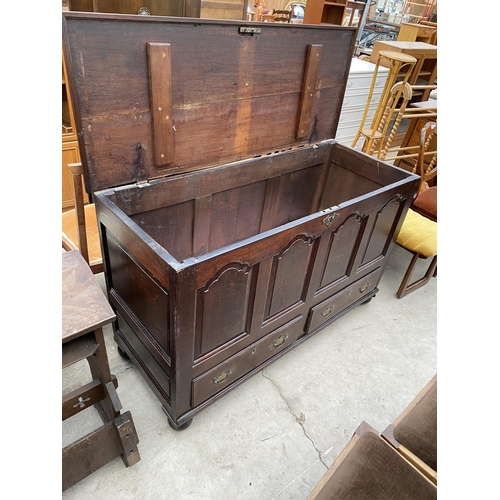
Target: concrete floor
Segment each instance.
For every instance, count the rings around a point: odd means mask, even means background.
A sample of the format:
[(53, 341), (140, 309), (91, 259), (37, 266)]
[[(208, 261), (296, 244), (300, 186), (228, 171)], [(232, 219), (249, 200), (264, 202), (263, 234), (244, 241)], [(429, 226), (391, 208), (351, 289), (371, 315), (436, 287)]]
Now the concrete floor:
[[(182, 432), (171, 429), (157, 399), (132, 363), (119, 356), (110, 328), (105, 329), (110, 368), (119, 381), (118, 393), (124, 410), (131, 412), (139, 438), (140, 462), (127, 469), (119, 457), (62, 494), (63, 500), (93, 499), (192, 500), (304, 500), (350, 439), (357, 426), (364, 420), (381, 432), (391, 423), (437, 371), (437, 278), (400, 300), (395, 294), (410, 259), (408, 252), (396, 245), (380, 284), (377, 296), (369, 303), (356, 308), (285, 355), (194, 417), (192, 425)], [(101, 422), (95, 409), (90, 408), (62, 424), (63, 446), (95, 429)], [(63, 371), (63, 392), (89, 380), (89, 370), (83, 362)], [(96, 276), (104, 288), (103, 275)], [(419, 270), (429, 262), (421, 261)]]

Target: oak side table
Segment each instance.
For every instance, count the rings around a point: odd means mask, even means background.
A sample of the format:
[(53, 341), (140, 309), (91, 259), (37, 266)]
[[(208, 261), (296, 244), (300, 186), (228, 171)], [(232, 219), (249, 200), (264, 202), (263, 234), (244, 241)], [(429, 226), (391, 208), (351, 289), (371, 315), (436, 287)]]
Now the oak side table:
[(93, 380), (63, 396), (62, 401), (62, 417), (63, 421), (93, 406), (97, 409), (103, 421), (104, 425), (62, 449), (62, 490), (64, 491), (120, 455), (126, 466), (132, 466), (141, 459), (137, 448), (138, 438), (130, 411), (120, 413), (122, 406), (116, 392), (118, 385), (117, 378), (110, 373), (102, 327), (114, 321), (115, 316), (98, 282), (78, 250), (62, 253), (62, 365), (63, 369), (84, 359), (88, 361)]

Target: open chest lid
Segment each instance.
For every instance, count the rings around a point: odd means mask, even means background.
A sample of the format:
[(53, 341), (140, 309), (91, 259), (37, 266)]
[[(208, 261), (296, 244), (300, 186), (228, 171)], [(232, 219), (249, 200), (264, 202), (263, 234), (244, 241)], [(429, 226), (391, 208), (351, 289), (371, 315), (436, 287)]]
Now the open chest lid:
[(305, 25), (149, 16), (63, 12), (63, 47), (82, 161), (89, 192), (205, 168), (307, 145), (335, 137), (355, 41), (356, 28), (335, 26)]

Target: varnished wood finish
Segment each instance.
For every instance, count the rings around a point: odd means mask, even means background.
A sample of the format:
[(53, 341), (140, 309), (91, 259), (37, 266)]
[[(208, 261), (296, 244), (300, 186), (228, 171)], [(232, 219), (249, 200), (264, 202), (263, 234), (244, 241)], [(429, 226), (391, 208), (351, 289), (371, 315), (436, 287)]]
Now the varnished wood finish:
[[(239, 187), (235, 181), (244, 179), (245, 162), (164, 179), (138, 189), (134, 186), (96, 195), (97, 203), (106, 205), (108, 275), (111, 301), (119, 314), (116, 332), (117, 342), (139, 366), (157, 394), (175, 426), (180, 426), (209, 403), (243, 381), (256, 369), (275, 359), (302, 338), (315, 332), (347, 311), (375, 294), (396, 233), (418, 182), (418, 177), (380, 162), (374, 169), (374, 159), (332, 142), (311, 149), (325, 162), (290, 172), (288, 168), (277, 168), (274, 176), (268, 179), (269, 169), (257, 176), (259, 159), (250, 160), (255, 165), (249, 184)], [(140, 252), (144, 233), (154, 227), (170, 228), (150, 239), (151, 246), (159, 238), (171, 252), (145, 259)], [(154, 209), (164, 214), (152, 222), (148, 214), (136, 210), (148, 197), (149, 190), (153, 199), (161, 190), (163, 202), (173, 204)], [(177, 269), (164, 281), (156, 271), (150, 276), (146, 268)], [(197, 176), (215, 191), (210, 196), (195, 188)], [(269, 351), (261, 346), (279, 339), (281, 335), (288, 335), (278, 349)], [(293, 151), (267, 158), (272, 163), (286, 162), (283, 157), (293, 157)], [(110, 233), (119, 234), (126, 230), (129, 235), (121, 245)], [(218, 170), (225, 174), (218, 191), (209, 178), (219, 179)], [(122, 208), (134, 214), (128, 219), (124, 216)], [(328, 215), (338, 214), (328, 227)], [(321, 315), (333, 305), (329, 314)], [(181, 225), (178, 231), (171, 224)], [(295, 151), (307, 155), (307, 150)]]
[(81, 163), (71, 163), (66, 166), (72, 175), (74, 208), (73, 208), (62, 213), (62, 247), (68, 251), (78, 249), (94, 274), (103, 272), (103, 263), (99, 230), (95, 204), (85, 204), (85, 195), (83, 183), (83, 171)]
[(63, 266), (62, 271), (62, 292), (63, 296), (62, 309), (62, 339), (63, 343), (67, 342), (112, 322), (115, 316), (98, 283), (92, 275), (88, 266), (78, 251), (74, 251), (62, 253)]
[(156, 166), (166, 165), (171, 163), (174, 159), (172, 114), (171, 49), (170, 44), (165, 44), (147, 43), (148, 50), (152, 115), (154, 142), (154, 162)]
[[(371, 55), (370, 61), (376, 63), (380, 51), (386, 51), (399, 52), (414, 57), (417, 61), (410, 74), (408, 82), (412, 87), (416, 87), (413, 92), (412, 102), (427, 101), (437, 76), (437, 46), (422, 42), (396, 41), (383, 41), (379, 40), (375, 42)], [(385, 64), (383, 58), (381, 64)]]
[(122, 407), (116, 391), (118, 384), (116, 377), (110, 373), (102, 327), (113, 321), (116, 317), (93, 274), (78, 250), (62, 253), (62, 367), (65, 368), (84, 359), (88, 361), (92, 380), (64, 395), (62, 399), (62, 420), (65, 420), (94, 405), (105, 424), (62, 449), (62, 487), (63, 491), (69, 488), (110, 461), (121, 456), (126, 466), (134, 465), (141, 459), (137, 447), (138, 439), (130, 412), (119, 414)]
[(304, 77), (302, 91), (302, 97), (300, 105), (300, 117), (297, 135), (297, 139), (302, 139), (310, 134), (311, 116), (312, 107), (314, 99), (314, 92), (316, 88), (318, 70), (321, 58), (322, 49), (321, 45), (312, 44), (308, 47), (308, 51), (306, 61), (306, 69), (304, 73)]
[[(339, 26), (334, 30), (321, 26), (288, 25), (284, 23), (255, 23), (215, 20), (200, 20), (196, 24), (184, 18), (88, 14), (64, 12), (63, 31), (67, 66), (71, 66), (70, 87), (79, 91), (72, 94), (82, 160), (86, 172), (85, 185), (92, 191), (153, 179), (285, 150), (300, 144), (305, 145), (334, 137), (339, 117), (355, 40), (356, 28)], [(172, 124), (174, 128), (174, 160), (167, 166), (155, 166), (147, 43), (170, 43), (171, 51)], [(305, 62), (311, 41), (323, 47), (311, 111), (312, 120), (308, 136), (297, 143), (298, 108), (302, 98)], [(239, 29), (244, 26), (262, 30), (259, 34), (242, 34)], [(81, 57), (75, 47), (85, 47), (85, 57)], [(94, 80), (105, 76), (106, 84), (95, 84)]]
[[(68, 164), (77, 163), (81, 161), (79, 152), (71, 98), (66, 69), (63, 56), (62, 61), (62, 210), (64, 211), (73, 208), (75, 204), (73, 186), (73, 178), (71, 172), (68, 167)], [(89, 202), (88, 196), (85, 192), (84, 197), (85, 204)]]
[[(137, 367), (161, 403), (174, 429), (188, 423), (198, 412), (329, 323), (375, 295), (397, 233), (418, 184), (418, 177), (330, 140), (337, 126), (355, 35), (353, 28), (308, 26), (289, 27), (274, 23), (245, 23), (200, 20), (196, 27), (185, 20), (169, 20), (83, 16), (65, 16), (65, 42), (71, 59), (82, 143), (89, 177), (97, 205), (105, 255), (105, 274), (111, 303), (116, 313), (115, 340)], [(147, 67), (147, 42), (170, 44), (174, 140), (172, 165), (158, 168), (153, 159), (155, 140), (149, 94), (152, 88)], [(111, 68), (118, 73), (105, 100), (98, 82)], [(301, 116), (307, 130), (304, 139), (296, 140)], [(260, 28), (260, 34), (242, 35), (239, 27)], [(128, 36), (108, 44), (124, 28)], [(118, 61), (125, 57), (130, 64), (127, 68)], [(291, 35), (295, 50), (290, 51)], [(302, 93), (312, 91), (306, 100)]]
[(336, 25), (342, 25), (343, 23), (345, 12), (348, 3), (347, 0), (337, 0), (333, 1), (327, 0), (307, 0), (304, 16), (304, 24), (317, 24), (324, 23)]

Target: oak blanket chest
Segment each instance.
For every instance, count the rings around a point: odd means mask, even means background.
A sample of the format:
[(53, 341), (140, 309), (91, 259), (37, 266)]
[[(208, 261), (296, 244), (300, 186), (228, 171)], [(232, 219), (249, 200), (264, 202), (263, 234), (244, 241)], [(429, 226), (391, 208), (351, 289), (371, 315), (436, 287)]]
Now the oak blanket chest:
[(341, 315), (374, 296), (398, 232), (418, 184), (418, 177), (334, 141), (357, 30), (349, 27), (250, 22), (63, 12), (63, 44), (87, 189), (97, 205), (108, 295), (117, 317), (113, 331), (120, 351), (133, 361), (161, 403), (173, 428), (186, 428), (196, 413)]

